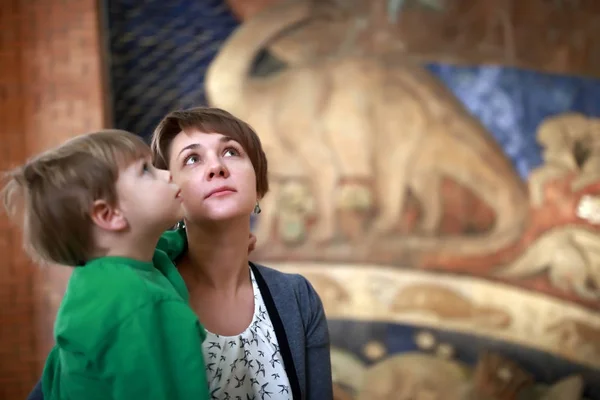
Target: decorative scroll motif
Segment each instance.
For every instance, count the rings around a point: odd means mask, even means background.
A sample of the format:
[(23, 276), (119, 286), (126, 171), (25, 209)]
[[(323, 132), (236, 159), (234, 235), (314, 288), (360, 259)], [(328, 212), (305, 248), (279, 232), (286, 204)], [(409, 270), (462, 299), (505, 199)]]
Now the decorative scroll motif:
[(328, 318), (334, 320), (385, 321), (390, 323), (405, 324), (483, 335), (490, 338), (540, 350), (600, 370), (600, 314), (580, 306), (484, 279), (440, 274), (435, 272), (424, 272), (363, 264), (348, 266), (338, 264), (304, 263), (270, 263), (274, 267), (286, 272), (301, 273), (309, 279), (321, 296)]
[[(419, 327), (413, 339), (417, 351), (390, 354), (382, 343), (372, 340), (363, 347), (363, 356), (370, 362), (366, 363), (347, 351), (335, 346), (336, 340), (345, 343), (347, 339), (333, 338), (332, 360), (337, 399), (412, 399), (503, 400), (519, 398), (546, 400), (582, 400), (585, 376), (592, 381), (600, 376), (600, 315), (581, 307), (481, 279), (452, 276), (440, 277), (439, 273), (398, 270), (370, 265), (347, 266), (321, 264), (285, 263), (273, 265), (281, 271), (304, 274), (321, 294), (328, 318), (333, 321), (354, 320), (409, 325)], [(549, 384), (536, 383), (533, 375), (517, 362), (497, 351), (481, 350), (474, 366), (464, 363), (457, 354), (466, 350), (439, 339), (434, 332), (440, 329), (486, 337), (509, 348), (514, 345), (540, 350), (589, 368), (586, 372), (575, 372)]]

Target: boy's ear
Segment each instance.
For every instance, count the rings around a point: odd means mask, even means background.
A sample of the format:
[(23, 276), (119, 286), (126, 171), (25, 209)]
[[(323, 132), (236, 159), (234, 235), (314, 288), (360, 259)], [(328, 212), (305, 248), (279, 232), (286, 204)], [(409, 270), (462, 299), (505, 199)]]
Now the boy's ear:
[(113, 207), (104, 200), (95, 200), (92, 206), (91, 217), (93, 222), (102, 229), (109, 231), (121, 231), (127, 228), (128, 224), (127, 220), (119, 209)]

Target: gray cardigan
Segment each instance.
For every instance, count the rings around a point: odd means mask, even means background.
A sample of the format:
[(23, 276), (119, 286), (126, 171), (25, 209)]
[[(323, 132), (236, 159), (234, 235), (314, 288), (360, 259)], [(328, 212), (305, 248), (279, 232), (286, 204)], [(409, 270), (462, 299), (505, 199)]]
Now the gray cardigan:
[[(318, 295), (307, 279), (298, 274), (288, 274), (270, 268), (250, 263), (277, 334), (293, 394), (293, 374), (290, 373), (283, 343), (287, 342), (300, 390), (300, 399), (313, 400), (333, 400), (331, 361), (330, 356), (330, 345), (328, 327), (322, 303)], [(276, 318), (280, 318), (283, 326), (283, 333), (278, 332)], [(268, 289), (265, 294), (265, 283)], [(262, 283), (260, 276), (264, 279)]]
[[(295, 400), (329, 400), (333, 399), (329, 333), (324, 311), (320, 298), (310, 283), (303, 276), (296, 274), (289, 274), (259, 265), (251, 263), (250, 265), (253, 270), (270, 317), (275, 328), (283, 360)], [(27, 400), (44, 400), (40, 380), (29, 395)]]

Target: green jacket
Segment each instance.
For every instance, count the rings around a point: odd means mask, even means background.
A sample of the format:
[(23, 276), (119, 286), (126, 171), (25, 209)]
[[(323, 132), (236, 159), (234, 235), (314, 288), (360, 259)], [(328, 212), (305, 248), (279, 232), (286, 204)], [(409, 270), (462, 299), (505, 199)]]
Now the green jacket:
[(185, 243), (175, 236), (161, 238), (152, 263), (117, 257), (106, 257), (95, 260), (74, 269), (55, 321), (55, 346), (49, 354), (42, 377), (42, 388), (46, 400), (93, 400), (97, 399), (130, 400), (203, 400), (209, 398), (202, 347), (206, 334), (188, 303), (188, 292), (170, 257), (181, 252)]

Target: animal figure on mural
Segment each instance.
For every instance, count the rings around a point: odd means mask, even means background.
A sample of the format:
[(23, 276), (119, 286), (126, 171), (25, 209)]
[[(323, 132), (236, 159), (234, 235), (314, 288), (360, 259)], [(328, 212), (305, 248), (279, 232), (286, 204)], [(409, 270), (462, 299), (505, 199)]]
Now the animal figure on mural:
[(467, 399), (478, 400), (493, 400), (516, 399), (521, 391), (534, 383), (533, 376), (512, 360), (500, 354), (488, 351), (484, 351), (478, 358), (473, 375), (472, 383), (470, 382)]
[[(420, 67), (410, 62), (405, 55), (387, 60), (345, 54), (307, 62), (266, 78), (251, 78), (249, 74), (255, 57), (272, 38), (309, 18), (310, 8), (304, 1), (270, 7), (242, 25), (224, 44), (205, 75), (207, 96), (212, 105), (226, 109), (251, 123), (257, 130), (269, 155), (274, 191), (266, 197), (257, 233), (258, 237), (270, 237), (281, 182), (291, 179), (308, 179), (315, 197), (317, 221), (310, 238), (319, 242), (329, 241), (336, 236), (336, 204), (334, 199), (340, 180), (348, 178), (375, 185), (377, 218), (370, 229), (376, 234), (387, 235), (399, 222), (403, 212), (408, 188), (412, 190), (422, 203), (422, 237), (408, 237), (408, 247), (446, 250), (467, 254), (495, 250), (519, 238), (527, 216), (527, 197), (526, 188), (497, 144), (483, 127), (442, 84)], [(493, 231), (477, 237), (432, 237), (441, 217), (441, 178), (450, 178), (474, 192), (494, 210), (496, 217)]]
[[(546, 272), (552, 285), (566, 292), (572, 292), (585, 299), (600, 299), (600, 234), (594, 230), (600, 225), (600, 196), (593, 194), (586, 194), (581, 196), (574, 211), (579, 219), (586, 222), (588, 226), (559, 226), (544, 233), (514, 261), (499, 268), (495, 275), (504, 278), (520, 279)], [(541, 207), (548, 197), (545, 191), (548, 184), (554, 181), (570, 179), (570, 193), (574, 194), (589, 185), (600, 181), (600, 119), (587, 118), (579, 114), (570, 113), (546, 119), (540, 126), (537, 135), (538, 141), (543, 147), (544, 164), (532, 172), (529, 179), (530, 200), (533, 207)]]
[(564, 378), (547, 388), (540, 390), (542, 393), (539, 400), (581, 400), (584, 387), (584, 382), (582, 377), (578, 375), (571, 375)]
[(363, 360), (345, 349), (332, 347), (331, 352), (332, 377), (334, 385), (334, 400), (351, 400), (355, 399), (355, 395), (361, 388), (364, 382), (365, 373), (368, 367)]
[(548, 182), (564, 178), (574, 174), (578, 177), (572, 182), (572, 190), (576, 191), (592, 183), (600, 181), (600, 118), (589, 118), (577, 113), (568, 113), (546, 119), (539, 125), (537, 136), (538, 143), (543, 147), (543, 165), (532, 171), (528, 179), (531, 206), (537, 207), (541, 205), (545, 198), (544, 189)]
[(546, 333), (554, 337), (558, 348), (568, 355), (579, 354), (585, 355), (591, 361), (596, 361), (600, 356), (600, 326), (593, 326), (583, 321), (568, 317), (559, 319), (560, 320), (546, 329)]
[(494, 275), (503, 278), (526, 278), (546, 271), (552, 285), (566, 292), (573, 292), (584, 299), (595, 299), (600, 298), (600, 235), (583, 227), (566, 226), (553, 229), (545, 233), (526, 249), (524, 253), (513, 262), (499, 269)]
[(532, 375), (514, 361), (500, 354), (487, 351), (481, 354), (476, 365), (472, 380), (467, 387), (464, 400), (506, 400), (513, 399), (548, 400), (580, 400), (583, 392), (584, 382), (580, 375), (570, 375), (550, 385), (543, 385), (535, 383)]
[(463, 400), (462, 394), (467, 381), (467, 367), (455, 361), (441, 359), (428, 354), (413, 352), (393, 355), (377, 363), (366, 371), (362, 386), (357, 397), (358, 400), (407, 400), (420, 399), (443, 400)]

